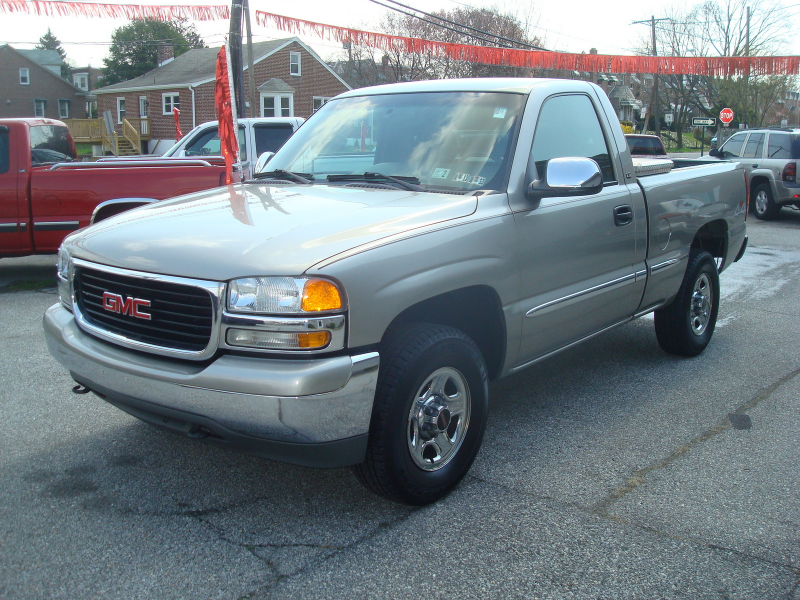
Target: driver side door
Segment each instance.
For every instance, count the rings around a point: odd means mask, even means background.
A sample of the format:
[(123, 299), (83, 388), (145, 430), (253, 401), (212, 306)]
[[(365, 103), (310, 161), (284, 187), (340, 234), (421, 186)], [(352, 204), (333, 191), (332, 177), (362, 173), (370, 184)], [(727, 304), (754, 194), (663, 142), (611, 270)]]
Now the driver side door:
[(536, 127), (526, 181), (542, 180), (549, 159), (563, 157), (589, 157), (597, 162), (603, 176), (603, 189), (597, 194), (566, 197), (552, 197), (530, 202), (530, 209), (514, 213), (520, 256), (521, 290), (523, 320), (519, 364), (528, 363), (599, 331), (629, 319), (638, 307), (644, 286), (644, 273), (637, 274), (634, 266), (638, 228), (644, 223), (644, 202), (641, 190), (621, 173), (602, 126), (593, 100), (586, 94), (563, 94), (551, 97), (543, 103)]

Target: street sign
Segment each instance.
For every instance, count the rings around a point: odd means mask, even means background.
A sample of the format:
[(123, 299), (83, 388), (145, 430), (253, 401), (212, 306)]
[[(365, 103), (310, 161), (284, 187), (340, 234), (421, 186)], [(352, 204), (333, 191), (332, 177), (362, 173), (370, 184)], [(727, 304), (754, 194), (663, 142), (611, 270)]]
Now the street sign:
[(712, 127), (716, 125), (716, 119), (714, 118), (692, 117), (692, 127)]
[(663, 115), (664, 119), (664, 120), (667, 125), (671, 125), (673, 123), (674, 119), (673, 113), (666, 113)]
[(720, 115), (720, 119), (723, 123), (727, 125), (732, 121), (734, 117), (734, 113), (731, 109), (726, 107), (721, 110)]

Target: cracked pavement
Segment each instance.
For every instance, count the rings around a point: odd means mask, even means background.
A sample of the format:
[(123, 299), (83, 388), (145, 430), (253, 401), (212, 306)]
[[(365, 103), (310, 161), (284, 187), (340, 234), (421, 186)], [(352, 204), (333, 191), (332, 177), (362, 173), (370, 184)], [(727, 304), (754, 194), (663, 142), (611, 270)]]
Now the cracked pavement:
[[(413, 508), (392, 504), (365, 491), (347, 469), (323, 471), (274, 463), (171, 436), (142, 423), (91, 395), (72, 395), (69, 375), (48, 355), (41, 330), (41, 315), (56, 299), (53, 290), (0, 292), (0, 377), (0, 413), (4, 426), (0, 445), (0, 598), (46, 599), (120, 598), (435, 598), (800, 600), (800, 483), (796, 474), (800, 447), (800, 306), (800, 213), (784, 210), (778, 222), (748, 221), (750, 244), (746, 257), (723, 274), (720, 321), (711, 344), (701, 357), (681, 360), (659, 350), (650, 319), (642, 318), (491, 386), (490, 414), (484, 445), (467, 479), (436, 506)], [(43, 280), (55, 257), (0, 260), (0, 283), (28, 271)]]

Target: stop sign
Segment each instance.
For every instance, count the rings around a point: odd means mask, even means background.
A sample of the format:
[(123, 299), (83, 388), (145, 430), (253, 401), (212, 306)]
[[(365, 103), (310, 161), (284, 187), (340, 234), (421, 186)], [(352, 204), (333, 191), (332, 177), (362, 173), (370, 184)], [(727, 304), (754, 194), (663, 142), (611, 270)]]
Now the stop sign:
[(720, 120), (725, 124), (729, 124), (733, 120), (734, 116), (734, 112), (729, 108), (724, 108), (720, 113)]

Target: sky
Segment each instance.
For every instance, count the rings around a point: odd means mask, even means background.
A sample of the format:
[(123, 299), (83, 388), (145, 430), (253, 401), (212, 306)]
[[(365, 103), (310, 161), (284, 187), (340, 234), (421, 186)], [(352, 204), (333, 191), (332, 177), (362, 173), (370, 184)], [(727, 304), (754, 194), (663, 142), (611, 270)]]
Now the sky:
[[(675, 0), (662, 3), (626, 2), (601, 3), (596, 0), (561, 0), (557, 2), (532, 2), (501, 0), (402, 0), (404, 4), (430, 12), (441, 9), (450, 10), (463, 6), (492, 7), (517, 15), (521, 21), (532, 24), (531, 32), (540, 38), (547, 49), (578, 53), (596, 48), (600, 54), (633, 54), (643, 37), (649, 33), (649, 26), (631, 23), (648, 18), (669, 6), (692, 6), (691, 0)], [(101, 66), (109, 48), (112, 32), (128, 21), (107, 18), (47, 17), (28, 15), (11, 15), (0, 13), (0, 44), (8, 43), (17, 48), (32, 48), (49, 27), (62, 44), (74, 66)], [(251, 8), (316, 22), (368, 30), (378, 30), (377, 24), (388, 10), (367, 0), (295, 0), (281, 3), (264, 0), (251, 0)], [(228, 29), (227, 21), (197, 22), (197, 29), (208, 45), (214, 47), (222, 44)], [(312, 46), (323, 59), (342, 57), (341, 46), (336, 43), (302, 35), (301, 39)], [(253, 21), (254, 42), (290, 37), (292, 34), (259, 26)], [(223, 4), (225, 0), (122, 0), (126, 3), (179, 4)], [(777, 0), (786, 7), (787, 16), (797, 17), (800, 13), (799, 0)], [(800, 35), (797, 35), (781, 55), (800, 55)]]

